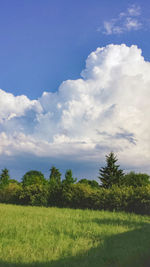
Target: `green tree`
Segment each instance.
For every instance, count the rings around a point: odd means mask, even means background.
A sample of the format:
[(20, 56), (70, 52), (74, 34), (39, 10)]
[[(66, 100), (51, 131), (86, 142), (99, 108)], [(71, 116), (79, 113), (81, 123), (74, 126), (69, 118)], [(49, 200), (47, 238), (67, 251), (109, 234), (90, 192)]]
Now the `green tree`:
[(70, 170), (69, 168), (67, 171), (66, 169), (65, 178), (62, 182), (64, 185), (68, 185), (73, 184), (77, 181), (77, 178), (74, 178), (72, 172), (71, 168)]
[(3, 168), (5, 169), (2, 169), (2, 171), (0, 175), (0, 186), (2, 187), (8, 185), (10, 180), (9, 170), (7, 168)]
[(150, 176), (148, 174), (142, 173), (136, 173), (132, 171), (130, 172), (125, 175), (124, 176), (124, 177), (122, 181), (122, 185), (129, 186), (137, 187), (140, 186), (145, 186), (149, 184), (150, 184)]
[(61, 197), (62, 193), (61, 182), (61, 174), (59, 170), (60, 169), (58, 169), (54, 166), (52, 166), (50, 170), (49, 185), (49, 191), (48, 204), (51, 206), (60, 206), (62, 204)]
[(9, 181), (9, 185), (10, 183), (13, 184), (18, 184), (19, 186), (20, 182), (19, 182), (15, 179), (10, 179)]
[(25, 186), (36, 184), (46, 184), (46, 179), (45, 179), (43, 174), (40, 171), (32, 170), (26, 173), (25, 174), (22, 179), (22, 183), (24, 187)]
[(97, 182), (94, 180), (90, 180), (83, 178), (85, 179), (82, 179), (77, 183), (89, 185), (94, 188), (99, 188), (99, 186), (98, 182)]
[(122, 182), (123, 176), (124, 175), (123, 170), (119, 169), (119, 165), (116, 165), (117, 159), (113, 152), (110, 152), (109, 155), (106, 155), (106, 166), (99, 169), (99, 178), (101, 182), (101, 186), (105, 188), (110, 188), (113, 184), (120, 186)]
[(52, 184), (55, 185), (60, 185), (61, 183), (61, 174), (59, 170), (60, 169), (58, 169), (54, 166), (52, 166), (50, 170), (50, 174), (49, 181), (52, 186)]

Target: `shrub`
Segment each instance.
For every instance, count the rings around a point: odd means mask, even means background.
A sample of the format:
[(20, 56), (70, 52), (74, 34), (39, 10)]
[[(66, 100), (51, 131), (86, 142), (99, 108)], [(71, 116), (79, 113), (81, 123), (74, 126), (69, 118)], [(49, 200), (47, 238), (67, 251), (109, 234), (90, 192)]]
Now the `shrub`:
[(88, 209), (124, 211), (150, 215), (150, 185), (136, 187), (130, 186), (124, 186), (120, 187), (116, 186), (112, 186), (111, 188), (93, 188), (89, 185), (82, 183), (64, 185), (52, 184), (45, 185), (41, 184), (36, 184), (30, 185), (23, 187), (16, 183), (10, 183), (4, 187), (0, 189), (0, 202), (5, 203), (11, 203), (27, 205), (46, 206), (55, 206), (62, 207), (79, 208), (83, 209), (88, 208)]
[(67, 187), (64, 187), (62, 190), (62, 203), (63, 203), (65, 207), (77, 208), (81, 208), (98, 209), (99, 206), (97, 204), (100, 190), (93, 188), (89, 185), (80, 183), (76, 184), (73, 184)]
[(144, 173), (140, 173), (130, 172), (128, 174), (124, 175), (123, 179), (122, 180), (122, 185), (129, 186), (139, 187), (140, 186), (145, 186), (149, 184), (150, 184), (150, 176)]
[(138, 213), (141, 214), (146, 214), (150, 215), (150, 185), (145, 186), (137, 187), (133, 189), (133, 194), (131, 195), (130, 193), (128, 200), (127, 207), (127, 211), (132, 212)]
[(19, 199), (20, 197), (20, 204), (26, 205), (39, 206), (47, 206), (48, 200), (48, 190), (47, 186), (39, 184), (32, 184), (34, 185), (30, 185), (23, 188), (22, 193), (21, 192)]
[(0, 202), (3, 203), (10, 203), (19, 204), (19, 197), (22, 191), (22, 189), (21, 185), (19, 185), (15, 183), (11, 183), (9, 184), (3, 188), (0, 189)]

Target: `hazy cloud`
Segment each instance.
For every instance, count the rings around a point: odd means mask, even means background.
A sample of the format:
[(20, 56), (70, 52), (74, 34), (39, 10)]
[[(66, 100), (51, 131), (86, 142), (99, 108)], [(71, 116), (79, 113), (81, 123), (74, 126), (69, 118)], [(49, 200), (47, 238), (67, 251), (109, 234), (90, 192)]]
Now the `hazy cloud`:
[(107, 21), (104, 21), (103, 29), (100, 28), (97, 30), (101, 31), (101, 29), (103, 33), (107, 35), (116, 34), (121, 34), (127, 31), (136, 30), (138, 30), (142, 28), (143, 26), (143, 22), (141, 16), (141, 10), (140, 6), (135, 5), (131, 5), (125, 12), (121, 12), (117, 17)]

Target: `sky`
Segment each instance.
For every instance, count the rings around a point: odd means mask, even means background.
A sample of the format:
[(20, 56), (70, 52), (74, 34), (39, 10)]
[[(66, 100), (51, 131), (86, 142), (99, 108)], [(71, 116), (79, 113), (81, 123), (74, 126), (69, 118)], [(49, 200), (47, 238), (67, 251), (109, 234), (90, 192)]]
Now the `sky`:
[(112, 150), (117, 156), (119, 165), (125, 172), (132, 171), (150, 173), (150, 128), (149, 121), (150, 107), (149, 103), (150, 95), (150, 2), (145, 0), (132, 1), (104, 0), (26, 0), (0, 1), (0, 149), (0, 169), (8, 168), (12, 178), (20, 179), (26, 171), (35, 169), (43, 172), (48, 178), (50, 166), (55, 165), (64, 174), (66, 170), (71, 168), (77, 178), (97, 179), (99, 168), (105, 165), (105, 156)]

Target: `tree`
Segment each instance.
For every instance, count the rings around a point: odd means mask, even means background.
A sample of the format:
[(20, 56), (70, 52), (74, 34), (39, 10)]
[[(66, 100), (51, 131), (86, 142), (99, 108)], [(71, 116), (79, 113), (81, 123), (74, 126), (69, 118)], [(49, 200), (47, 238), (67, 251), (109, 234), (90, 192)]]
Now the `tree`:
[(60, 169), (58, 169), (54, 166), (52, 166), (50, 170), (49, 185), (49, 189), (48, 204), (52, 206), (60, 206), (60, 202), (62, 205), (61, 194), (61, 174), (59, 170)]
[(132, 171), (130, 172), (125, 175), (124, 174), (124, 178), (122, 182), (122, 185), (129, 186), (137, 187), (140, 186), (145, 186), (149, 184), (150, 184), (150, 176), (148, 174), (142, 173), (136, 173)]
[(61, 183), (61, 174), (59, 170), (60, 169), (58, 169), (54, 166), (52, 166), (50, 170), (50, 174), (49, 181), (52, 186), (52, 184), (55, 185), (60, 185)]
[(77, 178), (73, 178), (72, 171), (73, 170), (70, 169), (66, 170), (65, 177), (65, 179), (61, 182), (65, 185), (69, 185), (75, 183), (77, 180)]
[(2, 171), (0, 175), (0, 186), (3, 186), (1, 187), (8, 185), (9, 183), (10, 178), (9, 171), (7, 168), (3, 168), (5, 169), (2, 169)]
[(45, 179), (43, 174), (40, 171), (32, 170), (26, 173), (25, 174), (22, 179), (22, 183), (24, 187), (25, 186), (36, 184), (46, 184), (46, 179)]
[(21, 183), (19, 182), (15, 179), (10, 179), (9, 181), (9, 185), (11, 182), (11, 184), (15, 184), (19, 185)]
[(119, 186), (120, 186), (124, 175), (123, 170), (119, 169), (119, 165), (114, 164), (116, 163), (118, 159), (116, 157), (113, 152), (109, 152), (111, 153), (108, 155), (106, 155), (106, 167), (101, 167), (103, 168), (99, 169), (99, 178), (101, 182), (101, 186), (105, 188), (109, 188), (113, 185), (115, 184)]
[(89, 185), (94, 188), (99, 188), (99, 186), (98, 182), (97, 182), (94, 180), (89, 180), (84, 178), (84, 179), (79, 180), (79, 182), (77, 183)]

